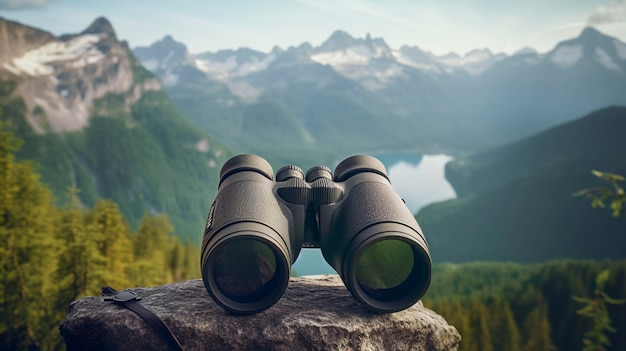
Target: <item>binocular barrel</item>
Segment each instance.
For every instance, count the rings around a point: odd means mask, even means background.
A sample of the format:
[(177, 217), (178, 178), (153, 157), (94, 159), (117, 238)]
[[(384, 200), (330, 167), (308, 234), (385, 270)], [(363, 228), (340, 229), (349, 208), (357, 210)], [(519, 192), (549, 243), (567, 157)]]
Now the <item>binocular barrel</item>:
[(272, 167), (261, 157), (253, 155), (239, 155), (227, 161), (221, 169), (218, 193), (209, 213), (204, 235), (201, 256), (201, 271), (207, 291), (217, 303), (228, 311), (239, 314), (256, 313), (272, 306), (283, 295), (288, 283), (291, 266), (295, 261), (302, 247), (320, 247), (325, 259), (339, 274), (349, 292), (369, 309), (379, 312), (393, 312), (405, 309), (417, 302), (425, 293), (430, 283), (431, 261), (427, 243), (417, 222), (400, 197), (391, 186), (384, 165), (374, 157), (362, 155), (350, 157), (339, 164), (333, 173), (325, 166), (312, 167), (305, 175), (299, 167), (289, 165), (278, 170), (274, 180)]

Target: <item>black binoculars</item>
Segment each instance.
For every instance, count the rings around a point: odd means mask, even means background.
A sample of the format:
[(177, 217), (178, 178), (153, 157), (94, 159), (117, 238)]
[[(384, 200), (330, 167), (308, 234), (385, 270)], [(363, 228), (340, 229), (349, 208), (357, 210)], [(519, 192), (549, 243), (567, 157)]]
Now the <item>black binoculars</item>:
[(277, 302), (287, 288), (292, 265), (296, 260), (302, 247), (309, 248), (320, 248), (325, 259), (340, 276), (349, 292), (369, 309), (378, 312), (396, 312), (410, 307), (425, 294), (431, 279), (431, 260), (427, 243), (415, 218), (392, 187), (383, 164), (374, 157), (362, 155), (347, 158), (336, 167), (334, 174), (325, 166), (312, 167), (305, 175), (299, 167), (291, 165), (279, 168), (274, 179), (272, 166), (261, 157), (254, 155), (239, 155), (228, 160), (221, 169), (217, 196), (210, 209), (204, 233), (201, 254), (201, 271), (206, 289), (217, 304), (234, 314), (249, 314), (263, 311)]

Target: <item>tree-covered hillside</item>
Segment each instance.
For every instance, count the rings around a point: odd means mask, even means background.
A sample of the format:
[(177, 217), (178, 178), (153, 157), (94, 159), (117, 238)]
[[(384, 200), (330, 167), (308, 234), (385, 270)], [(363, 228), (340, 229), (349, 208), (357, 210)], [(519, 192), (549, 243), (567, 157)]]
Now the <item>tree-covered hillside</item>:
[(35, 134), (25, 117), (26, 107), (22, 99), (11, 94), (16, 83), (9, 81), (0, 81), (0, 106), (4, 108), (2, 119), (7, 127), (26, 142), (17, 155), (20, 159), (34, 160), (41, 165), (42, 180), (49, 185), (58, 200), (62, 202), (69, 186), (79, 188), (78, 198), (87, 206), (93, 206), (97, 199), (114, 199), (135, 229), (145, 214), (165, 213), (169, 215), (177, 233), (182, 237), (199, 243), (206, 214), (216, 192), (219, 166), (231, 153), (220, 144), (197, 129), (173, 107), (163, 91), (145, 91), (140, 100), (129, 106), (125, 102), (127, 98), (126, 94), (110, 94), (96, 101), (94, 112), (87, 127), (80, 131), (59, 133)]
[(530, 262), (560, 258), (622, 258), (626, 256), (626, 222), (623, 218), (613, 219), (607, 212), (591, 208), (587, 200), (571, 196), (577, 191), (594, 186), (598, 180), (591, 173), (593, 169), (621, 174), (626, 173), (623, 151), (626, 147), (626, 138), (622, 135), (626, 129), (626, 107), (610, 107), (515, 143), (456, 160), (447, 167), (447, 175), (458, 194), (458, 199), (432, 205), (420, 211), (417, 217), (428, 238), (434, 261), (507, 260)]
[[(592, 327), (592, 320), (576, 312), (585, 306), (573, 297), (594, 297), (595, 279), (602, 270), (609, 269), (610, 273), (604, 293), (613, 298), (626, 299), (626, 261), (575, 261), (553, 261), (541, 264), (526, 265), (514, 263), (490, 263), (482, 262), (459, 264), (437, 264), (433, 266), (431, 287), (423, 300), (425, 306), (441, 314), (450, 324), (455, 326), (462, 336), (459, 351), (477, 350), (518, 351), (583, 350), (583, 337)], [(626, 304), (607, 304), (610, 325), (616, 329), (616, 333), (607, 333), (612, 345), (606, 351), (626, 350)]]
[(1, 350), (61, 350), (64, 345), (57, 326), (67, 314), (69, 302), (84, 296), (99, 295), (102, 286), (109, 285), (119, 290), (137, 286), (151, 286), (200, 276), (198, 261), (199, 249), (188, 242), (184, 244), (174, 235), (166, 215), (145, 215), (141, 220), (137, 230), (133, 231), (117, 204), (109, 200), (99, 200), (91, 207), (82, 207), (73, 189), (65, 194), (71, 201), (61, 207), (55, 205), (50, 189), (42, 183), (32, 162), (16, 162), (14, 153), (21, 144), (0, 125), (0, 243), (0, 346)]

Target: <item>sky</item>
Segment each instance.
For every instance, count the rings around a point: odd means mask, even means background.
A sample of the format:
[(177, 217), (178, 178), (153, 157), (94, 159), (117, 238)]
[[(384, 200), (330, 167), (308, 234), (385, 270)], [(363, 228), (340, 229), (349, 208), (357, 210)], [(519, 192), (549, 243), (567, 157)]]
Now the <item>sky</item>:
[(119, 39), (128, 40), (130, 47), (147, 46), (169, 34), (179, 41), (185, 43), (191, 53), (197, 53), (247, 47), (267, 53), (276, 45), (284, 49), (307, 42), (314, 46), (320, 45), (336, 30), (343, 30), (357, 38), (364, 38), (368, 33), (375, 38), (381, 37), (395, 50), (403, 45), (416, 46), (440, 55), (450, 52), (464, 54), (474, 49), (488, 48), (494, 52), (512, 53), (524, 47), (530, 47), (542, 52), (550, 51), (558, 42), (576, 37), (585, 26), (591, 26), (626, 43), (626, 0), (360, 0), (235, 0), (229, 1), (199, 0), (0, 0), (0, 17), (46, 30), (56, 35), (81, 32), (100, 15), (112, 22)]

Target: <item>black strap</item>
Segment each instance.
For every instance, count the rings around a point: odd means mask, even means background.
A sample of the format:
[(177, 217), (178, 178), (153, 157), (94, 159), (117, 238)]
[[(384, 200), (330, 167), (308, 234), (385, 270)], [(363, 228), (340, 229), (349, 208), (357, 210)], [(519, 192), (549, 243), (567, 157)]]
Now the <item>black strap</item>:
[(102, 295), (106, 296), (104, 300), (109, 300), (116, 304), (123, 306), (134, 312), (148, 322), (148, 323), (169, 346), (172, 350), (183, 351), (183, 348), (179, 341), (165, 323), (155, 314), (139, 303), (140, 297), (136, 295), (133, 291), (125, 290), (120, 292), (108, 286), (103, 288), (102, 289)]

